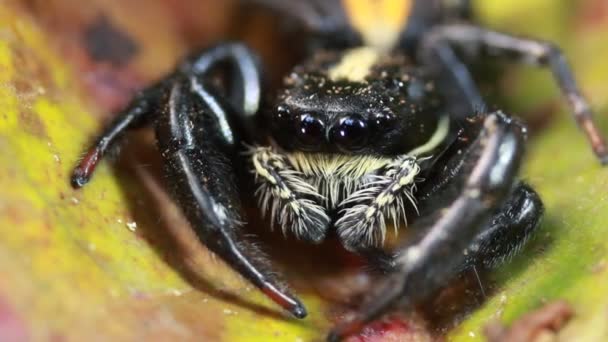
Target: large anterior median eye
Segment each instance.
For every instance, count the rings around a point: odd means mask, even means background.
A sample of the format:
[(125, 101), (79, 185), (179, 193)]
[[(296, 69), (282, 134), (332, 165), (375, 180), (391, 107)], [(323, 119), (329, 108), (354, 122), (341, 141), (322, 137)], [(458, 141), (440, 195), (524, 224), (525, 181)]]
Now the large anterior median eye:
[(355, 151), (360, 149), (366, 145), (369, 135), (369, 131), (367, 123), (358, 115), (350, 115), (340, 119), (336, 125), (331, 130), (331, 141), (341, 149), (348, 151)]
[(304, 113), (299, 115), (299, 120), (296, 121), (296, 137), (298, 142), (301, 147), (306, 148), (312, 148), (316, 147), (320, 145), (324, 138), (325, 126), (323, 122), (317, 117), (311, 113)]

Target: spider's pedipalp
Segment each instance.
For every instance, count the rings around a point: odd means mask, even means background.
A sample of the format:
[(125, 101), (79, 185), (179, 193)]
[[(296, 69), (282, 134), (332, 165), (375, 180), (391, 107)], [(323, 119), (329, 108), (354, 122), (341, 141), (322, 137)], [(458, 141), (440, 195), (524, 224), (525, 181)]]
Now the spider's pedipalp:
[(413, 207), (416, 208), (413, 193), (416, 175), (421, 171), (415, 157), (405, 155), (396, 159), (384, 168), (382, 172), (374, 176), (374, 180), (352, 193), (339, 204), (341, 216), (336, 223), (337, 232), (346, 247), (352, 250), (356, 250), (379, 246), (383, 243), (386, 232), (386, 220), (392, 220), (394, 224), (398, 225), (401, 219), (405, 220), (405, 208), (404, 199), (408, 199)]
[(324, 207), (320, 204), (324, 199), (317, 189), (303, 179), (302, 173), (292, 168), (284, 156), (267, 147), (255, 147), (250, 149), (249, 153), (253, 166), (252, 170), (258, 184), (257, 196), (263, 214), (270, 213), (270, 220), (272, 225), (277, 224), (281, 227), (284, 233), (291, 231), (297, 238), (319, 243), (323, 240), (326, 234), (330, 221)]

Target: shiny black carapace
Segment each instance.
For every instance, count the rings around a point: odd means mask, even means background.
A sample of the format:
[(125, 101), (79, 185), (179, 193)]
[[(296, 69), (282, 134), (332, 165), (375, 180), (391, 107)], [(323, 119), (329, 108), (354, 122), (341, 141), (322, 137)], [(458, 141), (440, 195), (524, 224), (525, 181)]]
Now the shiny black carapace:
[[(222, 43), (185, 59), (170, 75), (140, 92), (99, 137), (73, 172), (72, 185), (81, 188), (90, 178), (100, 159), (125, 131), (152, 123), (155, 127), (158, 148), (164, 162), (167, 185), (203, 244), (278, 304), (300, 319), (307, 315), (304, 305), (282, 284), (256, 246), (245, 240), (240, 199), (249, 184), (255, 184), (260, 211), (269, 217), (270, 224), (311, 243), (321, 243), (328, 235), (337, 236), (347, 250), (357, 253), (388, 272), (386, 279), (358, 317), (333, 330), (329, 339), (339, 339), (363, 326), (397, 301), (406, 308), (427, 297), (468, 266), (493, 267), (518, 251), (536, 228), (544, 209), (536, 192), (516, 179), (527, 133), (523, 124), (500, 111), (488, 112), (466, 65), (482, 58), (504, 57), (549, 68), (600, 162), (608, 162), (608, 151), (592, 119), (591, 109), (579, 90), (563, 55), (553, 44), (491, 31), (470, 22), (468, 1), (459, 1), (415, 0), (402, 2), (403, 24), (395, 31), (381, 18), (373, 25), (363, 25), (351, 13), (346, 1), (318, 0), (301, 1), (261, 0), (251, 1), (275, 11), (309, 33), (302, 43), (310, 52), (285, 76), (282, 86), (271, 96), (262, 92), (259, 58), (243, 44), (236, 42)], [(396, 228), (408, 224), (414, 236), (390, 254), (382, 249), (388, 222)], [(211, 81), (211, 75), (223, 74), (224, 85)]]

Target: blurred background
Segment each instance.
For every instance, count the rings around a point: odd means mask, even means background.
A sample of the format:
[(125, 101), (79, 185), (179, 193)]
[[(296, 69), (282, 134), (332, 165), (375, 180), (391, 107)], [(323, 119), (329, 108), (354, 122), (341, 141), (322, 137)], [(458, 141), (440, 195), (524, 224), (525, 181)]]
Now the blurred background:
[[(251, 228), (309, 309), (310, 316), (301, 322), (289, 318), (197, 244), (182, 216), (165, 194), (151, 131), (131, 134), (118, 158), (102, 163), (90, 185), (76, 192), (68, 185), (69, 172), (94, 134), (137, 90), (167, 73), (186, 52), (228, 39), (244, 40), (261, 54), (269, 84), (277, 80), (295, 63), (302, 47), (300, 39), (283, 35), (276, 17), (264, 10), (243, 6), (237, 1), (189, 0), (90, 0), (85, 3), (69, 0), (0, 0), (0, 341), (77, 341), (86, 340), (321, 341), (330, 327), (353, 312), (375, 280), (360, 262), (331, 242), (314, 248), (280, 236), (253, 222)], [(413, 313), (395, 312), (370, 326), (351, 341), (428, 341), (442, 338), (453, 341), (485, 341), (488, 329), (521, 325), (521, 318), (536, 322), (525, 314), (564, 299), (574, 315), (558, 329), (537, 328), (534, 339), (569, 341), (605, 341), (608, 337), (608, 275), (606, 271), (608, 220), (608, 169), (600, 167), (577, 129), (548, 72), (484, 62), (477, 70), (483, 92), (494, 106), (524, 118), (533, 131), (522, 177), (538, 189), (547, 207), (540, 231), (523, 253), (506, 266), (479, 279), (467, 273)], [(608, 2), (604, 0), (555, 1), (549, 0), (474, 0), (475, 17), (485, 26), (553, 41), (561, 45), (595, 110), (602, 130), (608, 134)]]

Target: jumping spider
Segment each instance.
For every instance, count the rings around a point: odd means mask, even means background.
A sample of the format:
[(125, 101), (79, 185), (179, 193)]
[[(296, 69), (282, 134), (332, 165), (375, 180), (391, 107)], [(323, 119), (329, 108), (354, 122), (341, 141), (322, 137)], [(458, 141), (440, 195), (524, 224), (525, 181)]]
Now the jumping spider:
[[(184, 60), (172, 74), (138, 93), (129, 106), (106, 128), (73, 172), (72, 185), (81, 188), (90, 178), (98, 162), (125, 131), (153, 123), (170, 190), (190, 222), (201, 242), (279, 305), (300, 319), (308, 315), (302, 303), (287, 290), (254, 246), (243, 239), (240, 192), (250, 180), (259, 186), (255, 196), (273, 224), (303, 240), (320, 244), (330, 233), (337, 236), (347, 250), (361, 255), (388, 271), (385, 282), (356, 318), (332, 331), (331, 339), (339, 339), (386, 311), (395, 301), (408, 308), (427, 297), (469, 265), (494, 266), (520, 249), (537, 226), (544, 209), (538, 195), (527, 185), (516, 179), (526, 137), (526, 126), (502, 112), (488, 112), (464, 62), (490, 56), (501, 56), (550, 68), (579, 125), (602, 163), (608, 162), (608, 151), (592, 119), (590, 107), (580, 92), (561, 52), (552, 44), (491, 31), (468, 21), (466, 0), (457, 9), (433, 0), (404, 1), (405, 21), (399, 32), (368, 31), (354, 27), (339, 1), (316, 0), (293, 2), (256, 0), (291, 19), (310, 33), (311, 53), (285, 77), (282, 87), (271, 101), (264, 104), (258, 57), (242, 43), (222, 43)], [(393, 253), (381, 251), (388, 220), (397, 227), (407, 216), (415, 235)], [(218, 87), (209, 74), (221, 72), (227, 84)]]

